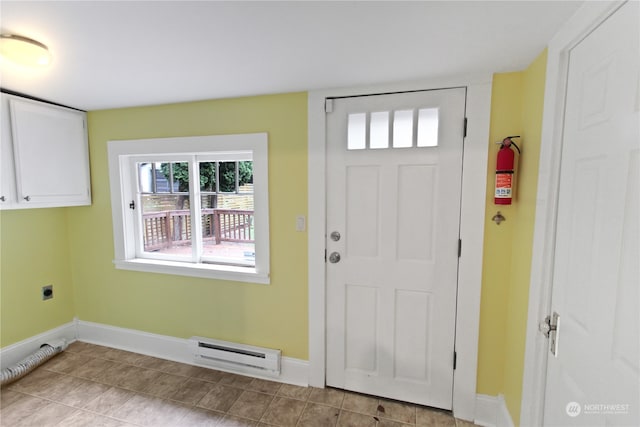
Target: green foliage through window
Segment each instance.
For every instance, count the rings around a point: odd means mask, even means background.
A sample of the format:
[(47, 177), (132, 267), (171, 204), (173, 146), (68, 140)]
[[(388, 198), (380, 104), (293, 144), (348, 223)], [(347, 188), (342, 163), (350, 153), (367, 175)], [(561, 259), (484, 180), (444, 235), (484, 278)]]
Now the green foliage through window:
[[(216, 192), (233, 193), (237, 192), (236, 183), (236, 172), (237, 174), (237, 185), (240, 186), (253, 183), (253, 161), (240, 161), (236, 162), (199, 162), (200, 191), (216, 193)], [(189, 174), (188, 163), (171, 163), (171, 168), (169, 163), (161, 163), (161, 169), (162, 173), (168, 181), (171, 181), (171, 172), (173, 172), (173, 182), (178, 184), (177, 192), (189, 192)], [(220, 176), (219, 189), (216, 188), (216, 165)]]

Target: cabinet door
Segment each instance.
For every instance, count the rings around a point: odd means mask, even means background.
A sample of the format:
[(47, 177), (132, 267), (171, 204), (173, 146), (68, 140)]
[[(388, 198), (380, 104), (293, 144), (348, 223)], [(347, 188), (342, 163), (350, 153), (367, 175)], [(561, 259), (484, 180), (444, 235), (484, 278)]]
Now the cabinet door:
[(85, 123), (86, 113), (29, 100), (11, 98), (9, 101), (10, 107), (17, 194), (17, 200), (21, 207), (46, 207), (83, 205), (90, 204), (90, 181), (87, 140)]
[(15, 207), (16, 197), (13, 148), (12, 147), (9, 108), (9, 97), (2, 92), (0, 106), (0, 198), (0, 209), (9, 209)]

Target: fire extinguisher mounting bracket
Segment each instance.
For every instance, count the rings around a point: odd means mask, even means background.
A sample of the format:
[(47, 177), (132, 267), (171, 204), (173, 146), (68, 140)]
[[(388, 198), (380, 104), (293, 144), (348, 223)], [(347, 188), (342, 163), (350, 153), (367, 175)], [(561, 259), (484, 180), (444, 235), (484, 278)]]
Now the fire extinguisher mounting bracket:
[(497, 225), (501, 225), (499, 224), (507, 219), (502, 215), (500, 211), (496, 211), (498, 212), (492, 217), (492, 221), (494, 221)]

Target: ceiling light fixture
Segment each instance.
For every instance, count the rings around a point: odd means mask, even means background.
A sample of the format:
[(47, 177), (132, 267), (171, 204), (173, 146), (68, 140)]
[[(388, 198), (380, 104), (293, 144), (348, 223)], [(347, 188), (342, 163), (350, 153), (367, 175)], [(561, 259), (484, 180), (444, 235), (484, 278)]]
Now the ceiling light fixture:
[(49, 65), (51, 61), (51, 55), (46, 45), (32, 39), (18, 35), (8, 34), (0, 34), (0, 57), (11, 61), (21, 66), (36, 67), (41, 67)]

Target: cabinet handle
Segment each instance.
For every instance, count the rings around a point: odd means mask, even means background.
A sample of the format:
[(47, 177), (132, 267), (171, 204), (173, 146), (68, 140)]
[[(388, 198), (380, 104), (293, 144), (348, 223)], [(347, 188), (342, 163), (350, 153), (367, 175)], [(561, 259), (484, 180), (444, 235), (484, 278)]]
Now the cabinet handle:
[(24, 200), (28, 202), (29, 200), (30, 202), (30, 196), (26, 196), (25, 195)]

